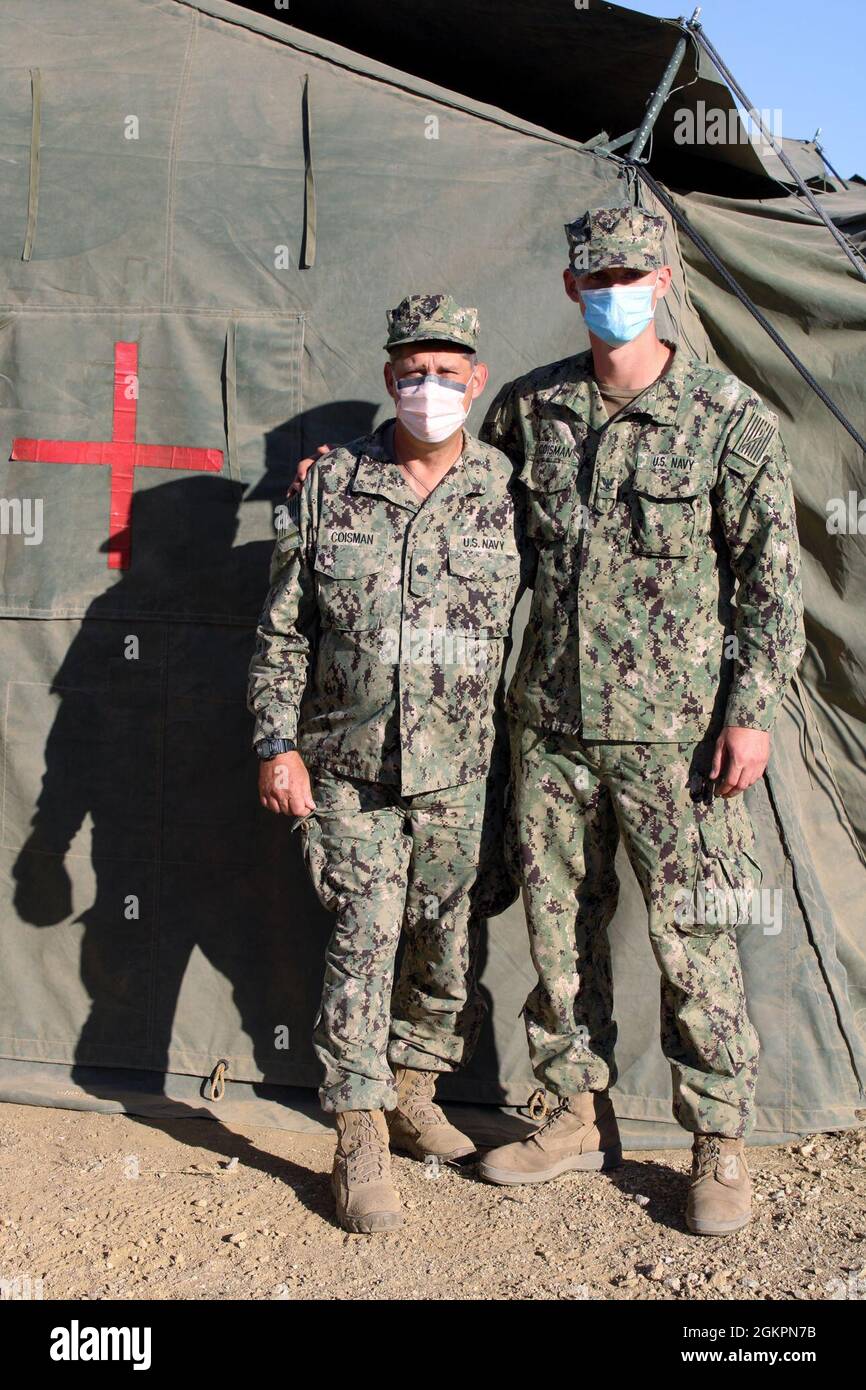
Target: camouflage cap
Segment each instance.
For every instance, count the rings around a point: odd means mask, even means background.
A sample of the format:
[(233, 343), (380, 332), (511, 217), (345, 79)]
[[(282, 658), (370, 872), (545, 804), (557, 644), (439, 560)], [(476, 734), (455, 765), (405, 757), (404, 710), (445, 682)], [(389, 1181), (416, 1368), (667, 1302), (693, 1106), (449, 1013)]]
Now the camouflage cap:
[(570, 267), (578, 274), (591, 274), (604, 269), (619, 267), (647, 272), (658, 269), (664, 264), (663, 245), (665, 223), (663, 218), (631, 206), (593, 208), (573, 223), (564, 225), (569, 247)]
[(443, 294), (407, 295), (396, 308), (387, 312), (388, 337), (384, 347), (390, 349), (404, 343), (433, 340), (453, 343), (477, 351), (478, 315), (476, 308), (459, 307), (452, 296)]

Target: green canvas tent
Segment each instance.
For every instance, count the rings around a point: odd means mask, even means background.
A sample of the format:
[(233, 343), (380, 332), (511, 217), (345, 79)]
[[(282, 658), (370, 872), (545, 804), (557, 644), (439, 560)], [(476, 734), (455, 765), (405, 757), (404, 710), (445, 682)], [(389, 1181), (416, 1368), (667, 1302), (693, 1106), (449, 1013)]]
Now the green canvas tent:
[[(612, 143), (638, 126), (681, 34), (676, 25), (600, 4), (582, 11), (569, 0), (467, 0), (459, 5), (461, 62), (454, 68), (454, 7), (293, 0), (287, 23), (220, 0), (7, 0), (0, 10), (0, 646), (3, 689), (0, 908), (0, 1099), (148, 1114), (193, 1113), (291, 1126), (313, 1112), (317, 1071), (310, 1044), (329, 924), (309, 885), (287, 827), (258, 807), (243, 687), (273, 539), (273, 514), (299, 457), (316, 442), (349, 440), (388, 412), (381, 379), (383, 312), (409, 291), (443, 288), (478, 307), (493, 384), (587, 346), (580, 319), (562, 292), (563, 224), (591, 206), (640, 200), (665, 214), (674, 283), (659, 325), (691, 354), (740, 374), (778, 411), (795, 470), (808, 610), (808, 653), (780, 717), (770, 770), (749, 795), (766, 885), (782, 894), (779, 929), (743, 928), (741, 941), (750, 1005), (763, 1045), (756, 1140), (858, 1123), (865, 1115), (866, 681), (866, 548), (855, 504), (864, 484), (864, 454)], [(697, 230), (857, 429), (865, 430), (866, 286), (814, 211), (749, 143), (678, 147), (671, 100), (656, 122), (649, 166), (680, 218)], [(680, 1143), (659, 1044), (656, 976), (637, 887), (624, 858), (620, 907), (611, 929), (619, 1032), (616, 1100), (631, 1147)], [(520, 908), (490, 922), (481, 977), (491, 1016), (474, 1063), (442, 1088), (453, 1100), (521, 1108), (534, 1091), (519, 1014), (532, 977)], [(866, 186), (814, 168), (814, 147), (803, 165), (827, 214), (857, 244), (866, 226)], [(736, 108), (728, 88), (690, 41), (677, 80), (676, 106)], [(834, 498), (844, 503), (845, 530), (827, 529)]]

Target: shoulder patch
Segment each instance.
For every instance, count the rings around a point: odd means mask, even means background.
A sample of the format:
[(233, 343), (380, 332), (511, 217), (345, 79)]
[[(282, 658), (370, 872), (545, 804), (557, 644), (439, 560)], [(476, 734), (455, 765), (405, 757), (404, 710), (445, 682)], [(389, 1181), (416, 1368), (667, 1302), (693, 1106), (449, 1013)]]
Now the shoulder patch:
[(732, 452), (756, 465), (761, 463), (778, 430), (777, 422), (765, 414), (752, 409), (747, 410), (744, 426), (735, 445), (732, 446)]
[(289, 521), (298, 527), (300, 520), (300, 504), (301, 502), (300, 493), (292, 493), (287, 499), (285, 507), (287, 517)]

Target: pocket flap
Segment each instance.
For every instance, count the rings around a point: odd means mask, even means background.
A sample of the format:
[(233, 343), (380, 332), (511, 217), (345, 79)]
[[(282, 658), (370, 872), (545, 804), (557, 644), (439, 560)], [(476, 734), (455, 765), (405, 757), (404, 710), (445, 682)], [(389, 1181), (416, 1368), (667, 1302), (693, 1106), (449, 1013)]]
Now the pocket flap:
[(528, 468), (522, 476), (522, 480), (529, 489), (549, 493), (563, 490), (571, 485), (575, 472), (575, 466), (565, 457), (540, 456), (536, 454), (532, 459)]
[(661, 500), (667, 499), (682, 500), (692, 498), (710, 490), (715, 478), (715, 471), (712, 462), (708, 460), (668, 455), (640, 455), (632, 480), (633, 491), (642, 495)]
[(712, 805), (699, 823), (699, 831), (702, 848), (706, 857), (724, 863), (728, 876), (733, 876), (739, 887), (739, 880), (748, 881), (760, 886), (762, 878), (762, 868), (755, 857), (753, 833), (744, 807), (735, 799), (732, 803)]
[(477, 551), (452, 544), (449, 548), (449, 572), (458, 577), (477, 580), (481, 582), (492, 583), (518, 577), (520, 564), (517, 551), (503, 552)]
[(382, 546), (338, 545), (317, 547), (314, 568), (318, 573), (340, 579), (354, 579), (377, 573), (382, 569), (384, 561), (384, 551)]

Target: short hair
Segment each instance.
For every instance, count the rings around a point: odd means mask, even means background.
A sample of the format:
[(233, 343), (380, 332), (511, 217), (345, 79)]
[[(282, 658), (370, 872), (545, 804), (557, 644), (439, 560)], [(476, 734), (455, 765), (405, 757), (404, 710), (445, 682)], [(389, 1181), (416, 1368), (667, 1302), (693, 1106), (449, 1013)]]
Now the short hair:
[(477, 363), (477, 352), (463, 345), (446, 340), (434, 339), (429, 339), (396, 344), (388, 349), (389, 358), (392, 363), (400, 357), (412, 352), (431, 349), (453, 351), (469, 358), (473, 366)]

